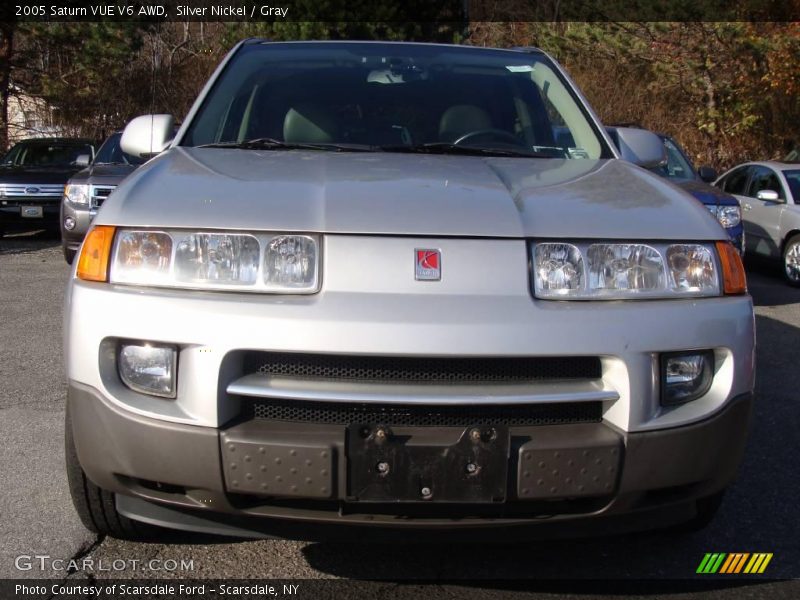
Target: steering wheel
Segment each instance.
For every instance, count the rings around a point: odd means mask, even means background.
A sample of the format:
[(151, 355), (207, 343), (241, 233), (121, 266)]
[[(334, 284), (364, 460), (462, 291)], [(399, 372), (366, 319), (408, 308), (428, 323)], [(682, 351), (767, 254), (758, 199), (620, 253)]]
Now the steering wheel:
[(469, 132), (456, 139), (453, 143), (455, 145), (459, 145), (478, 137), (483, 136), (493, 136), (496, 138), (501, 138), (516, 145), (522, 145), (519, 139), (515, 135), (508, 131), (494, 128), (486, 128)]

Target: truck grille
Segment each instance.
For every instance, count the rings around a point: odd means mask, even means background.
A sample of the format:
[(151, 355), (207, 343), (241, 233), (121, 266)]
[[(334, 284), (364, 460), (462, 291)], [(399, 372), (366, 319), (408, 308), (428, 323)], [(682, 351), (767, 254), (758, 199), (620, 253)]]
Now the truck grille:
[(100, 208), (108, 196), (112, 193), (116, 186), (107, 186), (93, 185), (91, 188), (91, 204), (92, 208)]
[(244, 403), (243, 417), (249, 419), (344, 425), (355, 423), (421, 427), (466, 427), (477, 424), (486, 425), (531, 426), (598, 422), (602, 419), (602, 402), (580, 402), (556, 404), (504, 405), (492, 406), (415, 406), (297, 401), (269, 399)]
[(322, 380), (392, 383), (414, 383), (447, 384), (472, 383), (476, 384), (521, 383), (549, 380), (580, 379), (597, 379), (601, 377), (601, 365), (598, 357), (505, 357), (445, 358), (423, 357), (359, 356), (291, 353), (253, 352), (245, 358), (245, 372), (256, 372), (269, 376)]
[(64, 185), (42, 184), (30, 183), (32, 184), (0, 184), (0, 199), (33, 200), (50, 199), (61, 199), (64, 189)]

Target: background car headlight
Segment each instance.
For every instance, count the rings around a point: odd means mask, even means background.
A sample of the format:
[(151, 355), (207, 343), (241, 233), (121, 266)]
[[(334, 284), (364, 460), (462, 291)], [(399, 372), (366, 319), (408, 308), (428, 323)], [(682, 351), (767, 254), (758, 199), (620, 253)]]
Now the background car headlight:
[(691, 296), (715, 296), (721, 293), (717, 256), (713, 244), (572, 243), (541, 242), (532, 244), (534, 296), (541, 298), (584, 299), (665, 298)]
[(237, 232), (203, 232), (172, 230), (156, 231), (152, 230), (118, 229), (114, 241), (109, 278), (112, 283), (195, 289), (228, 290), (269, 293), (315, 293), (319, 286), (318, 266), (319, 260), (318, 237), (309, 235), (241, 233)]
[(68, 201), (75, 204), (88, 205), (90, 201), (89, 185), (81, 184), (70, 184), (66, 186), (65, 185), (64, 194)]
[(726, 228), (736, 227), (741, 221), (741, 208), (738, 206), (719, 206), (717, 210), (717, 217), (722, 226)]
[(732, 205), (728, 206), (716, 206), (708, 205), (707, 207), (709, 210), (717, 219), (724, 228), (729, 228), (736, 227), (741, 221), (741, 207)]

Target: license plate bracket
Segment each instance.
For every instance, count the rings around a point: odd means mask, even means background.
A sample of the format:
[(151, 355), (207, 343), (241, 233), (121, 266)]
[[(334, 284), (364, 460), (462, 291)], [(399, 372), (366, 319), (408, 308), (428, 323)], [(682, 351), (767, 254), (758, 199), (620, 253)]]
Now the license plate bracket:
[(20, 214), (22, 218), (43, 218), (43, 206), (24, 205), (20, 207)]
[(510, 439), (507, 426), (475, 424), (462, 430), (435, 428), (392, 428), (383, 425), (351, 424), (347, 429), (348, 500), (355, 502), (407, 503), (416, 502), (477, 503), (502, 503), (506, 500)]

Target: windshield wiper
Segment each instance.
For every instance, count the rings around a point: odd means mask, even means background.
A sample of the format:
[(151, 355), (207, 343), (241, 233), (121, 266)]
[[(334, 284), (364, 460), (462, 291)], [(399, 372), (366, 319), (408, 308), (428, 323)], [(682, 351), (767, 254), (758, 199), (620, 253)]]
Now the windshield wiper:
[(367, 152), (376, 150), (373, 146), (361, 144), (339, 143), (301, 143), (287, 142), (271, 138), (257, 138), (236, 142), (221, 142), (199, 145), (198, 148), (226, 148), (263, 150), (316, 150), (342, 152)]
[(506, 156), (536, 158), (553, 158), (552, 154), (530, 150), (523, 148), (518, 149), (471, 146), (461, 145), (445, 142), (434, 142), (430, 143), (413, 145), (402, 145), (380, 146), (379, 149), (386, 152), (422, 153), (435, 154), (455, 154), (472, 155), (495, 156)]

